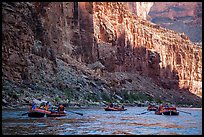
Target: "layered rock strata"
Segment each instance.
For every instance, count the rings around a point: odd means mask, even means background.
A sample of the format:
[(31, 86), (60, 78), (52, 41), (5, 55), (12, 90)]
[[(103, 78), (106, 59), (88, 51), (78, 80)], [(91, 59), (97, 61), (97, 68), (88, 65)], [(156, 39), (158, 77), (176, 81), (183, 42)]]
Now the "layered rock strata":
[(162, 26), (163, 27), (174, 30), (178, 32), (183, 32), (189, 37), (191, 41), (196, 42), (202, 42), (202, 3), (200, 2), (154, 2), (154, 4), (151, 8), (150, 12), (149, 13), (150, 20), (155, 23)]
[(132, 16), (132, 15), (128, 10), (128, 8), (121, 3), (94, 3), (94, 35), (98, 41), (99, 53), (99, 57), (102, 61), (106, 67), (108, 71), (138, 71), (142, 73), (140, 74), (146, 75), (154, 79), (160, 85), (166, 88), (171, 89), (171, 88), (178, 89), (187, 89), (197, 95), (201, 96), (202, 84), (202, 48), (198, 46), (193, 44), (185, 34), (181, 33), (177, 33), (173, 31), (162, 28), (159, 26), (144, 20), (139, 17)]
[(83, 96), (90, 89), (97, 92), (108, 92), (110, 85), (104, 89), (105, 84), (103, 88), (99, 83), (100, 90), (95, 84), (86, 85), (84, 82), (78, 83), (72, 76), (68, 66), (72, 63), (87, 71), (80, 72), (78, 75), (95, 75), (92, 71), (85, 67), (87, 64), (91, 64), (95, 62), (101, 63), (105, 72), (138, 72), (145, 77), (147, 76), (153, 79), (158, 85), (167, 89), (186, 89), (197, 95), (201, 96), (202, 84), (201, 74), (202, 68), (202, 49), (190, 42), (186, 35), (177, 33), (160, 27), (141, 18), (129, 12), (126, 4), (118, 2), (59, 2), (55, 3), (49, 2), (3, 2), (2, 7), (2, 82), (10, 81), (22, 86), (30, 87), (29, 91), (36, 92), (37, 88), (33, 88), (33, 85), (41, 85), (41, 87), (52, 87), (52, 90), (58, 92), (70, 86), (74, 86), (77, 92), (81, 92)]

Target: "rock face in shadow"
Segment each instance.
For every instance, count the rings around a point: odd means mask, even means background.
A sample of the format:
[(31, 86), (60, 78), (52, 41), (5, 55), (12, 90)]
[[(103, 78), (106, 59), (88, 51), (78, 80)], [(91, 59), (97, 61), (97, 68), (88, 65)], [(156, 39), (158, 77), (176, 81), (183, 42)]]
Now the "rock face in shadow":
[[(99, 61), (103, 66), (104, 73), (124, 72), (136, 74), (150, 78), (159, 86), (167, 90), (182, 90), (188, 91), (202, 97), (202, 82), (201, 78), (202, 74), (202, 51), (201, 47), (193, 44), (186, 35), (177, 33), (163, 28), (134, 15), (128, 11), (127, 4), (116, 2), (59, 2), (55, 3), (49, 2), (2, 2), (2, 60), (2, 80), (5, 85), (7, 81), (14, 83), (23, 88), (23, 90), (12, 88), (12, 90), (21, 92), (26, 96), (30, 96), (29, 93), (38, 94), (38, 91), (42, 91), (46, 97), (46, 95), (58, 93), (62, 94), (62, 99), (65, 93), (62, 89), (72, 88), (81, 96), (75, 96), (79, 101), (88, 94), (109, 93), (112, 88), (107, 79), (104, 79), (102, 74), (98, 77), (94, 71), (87, 67), (87, 64), (91, 64)], [(94, 82), (97, 78), (98, 82)]]
[(193, 44), (185, 34), (179, 33), (162, 28), (156, 25), (141, 19), (133, 16), (127, 11), (126, 7), (121, 4), (109, 3), (106, 4), (102, 3), (96, 3), (95, 6), (94, 22), (95, 36), (98, 40), (99, 45), (99, 49), (105, 49), (103, 42), (109, 43), (110, 53), (111, 56), (105, 55), (101, 51), (99, 57), (104, 61), (105, 65), (109, 71), (139, 71), (140, 73), (151, 77), (161, 85), (166, 88), (184, 89), (188, 89), (197, 95), (201, 95), (202, 85), (201, 75), (202, 73), (202, 62), (201, 64), (202, 56), (201, 57), (202, 51), (201, 47)]

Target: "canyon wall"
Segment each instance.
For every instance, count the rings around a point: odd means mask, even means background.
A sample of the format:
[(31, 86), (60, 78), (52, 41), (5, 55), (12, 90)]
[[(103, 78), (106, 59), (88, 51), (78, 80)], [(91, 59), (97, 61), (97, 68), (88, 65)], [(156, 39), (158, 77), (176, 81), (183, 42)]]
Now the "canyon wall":
[(52, 75), (57, 72), (57, 64), (56, 59), (66, 54), (71, 54), (73, 48), (70, 41), (73, 34), (73, 30), (74, 26), (73, 19), (74, 21), (73, 12), (73, 3), (51, 3), (47, 2), (41, 3), (28, 3), (30, 2), (22, 3), (14, 3), (16, 2), (7, 3), (3, 3), (2, 36), (3, 41), (2, 46), (2, 53), (3, 79), (14, 81), (19, 83), (28, 82), (37, 82), (41, 81), (38, 74), (41, 72), (47, 74), (48, 77)]
[(202, 48), (198, 46), (193, 44), (185, 34), (176, 32), (159, 27), (159, 26), (144, 20), (139, 17), (135, 17), (129, 12), (127, 7), (121, 3), (94, 3), (94, 34), (98, 42), (99, 53), (99, 57), (102, 62), (106, 67), (108, 71), (139, 71), (142, 75), (146, 75), (154, 79), (157, 83), (163, 87), (170, 89), (172, 88), (177, 89), (186, 89), (197, 95), (201, 96), (202, 84)]
[(190, 39), (191, 41), (196, 42), (201, 42), (202, 40), (202, 3), (200, 2), (154, 2), (154, 4), (151, 8), (150, 12), (149, 13), (149, 20), (157, 24), (167, 28), (173, 30), (180, 32), (184, 32)]
[(124, 2), (124, 4), (126, 4), (128, 8), (129, 11), (142, 18), (147, 20), (150, 19), (149, 15), (148, 15), (151, 8), (154, 4), (153, 2)]
[[(186, 35), (177, 33), (160, 27), (143, 19), (149, 9), (147, 9), (142, 17), (132, 15), (128, 10), (128, 5), (120, 2), (58, 2), (54, 3), (50, 2), (3, 2), (2, 7), (2, 81), (11, 81), (23, 85), (28, 85), (39, 84), (46, 87), (61, 88), (68, 85), (73, 86), (73, 79), (67, 82), (68, 73), (63, 67), (71, 62), (80, 63), (86, 65), (99, 61), (105, 66), (104, 70), (108, 72), (139, 72), (143, 77), (149, 76), (160, 86), (169, 89), (184, 89), (189, 90), (196, 95), (201, 96), (202, 90), (202, 49), (190, 42)], [(91, 88), (87, 85), (87, 91)], [(65, 64), (61, 64), (62, 60)]]

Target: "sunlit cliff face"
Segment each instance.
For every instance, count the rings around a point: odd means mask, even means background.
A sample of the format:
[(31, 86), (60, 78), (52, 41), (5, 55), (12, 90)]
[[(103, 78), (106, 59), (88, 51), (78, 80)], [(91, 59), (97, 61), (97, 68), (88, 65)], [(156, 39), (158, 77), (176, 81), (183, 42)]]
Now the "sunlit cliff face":
[(160, 27), (147, 21), (141, 19), (141, 17), (134, 17), (134, 16), (123, 3), (113, 3), (94, 3), (93, 10), (94, 31), (94, 35), (98, 42), (99, 56), (100, 59), (109, 71), (137, 71), (152, 78), (156, 81), (162, 86), (169, 89), (174, 88), (184, 89), (188, 89), (192, 92), (200, 96), (201, 96), (202, 86), (201, 74), (202, 72), (201, 53), (201, 48), (197, 46), (190, 42), (189, 38), (184, 34), (180, 34)]
[[(150, 8), (150, 4), (141, 3), (105, 2), (80, 2), (38, 3), (29, 3), (4, 3), (2, 25), (2, 36), (3, 40), (2, 47), (2, 66), (3, 77), (10, 80), (22, 82), (23, 80), (28, 81), (42, 81), (39, 72), (42, 70), (46, 72), (47, 79), (52, 81), (53, 75), (56, 74), (58, 66), (57, 59), (62, 59), (66, 61), (66, 57), (73, 58), (80, 62), (89, 64), (99, 60), (105, 67), (106, 71), (113, 72), (119, 71), (138, 72), (143, 75), (150, 77), (165, 88), (186, 89), (197, 95), (202, 96), (202, 49), (193, 44), (185, 34), (179, 34), (173, 31), (168, 30), (144, 20)], [(136, 11), (140, 16), (136, 16), (128, 10)]]
[(154, 3), (152, 2), (127, 2), (128, 10), (133, 13), (142, 18), (146, 20), (147, 18), (148, 20), (148, 14), (150, 10)]

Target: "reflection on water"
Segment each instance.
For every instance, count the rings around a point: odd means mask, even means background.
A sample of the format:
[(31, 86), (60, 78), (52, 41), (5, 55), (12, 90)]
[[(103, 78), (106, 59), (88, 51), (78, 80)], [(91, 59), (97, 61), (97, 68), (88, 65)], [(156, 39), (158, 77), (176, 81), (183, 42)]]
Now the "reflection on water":
[(191, 115), (184, 113), (180, 112), (178, 116), (155, 115), (154, 112), (149, 112), (145, 114), (141, 115), (135, 115), (139, 113), (144, 112), (145, 107), (127, 107), (127, 111), (120, 111), (116, 112), (106, 111), (105, 112), (103, 108), (99, 109), (83, 109), (71, 110), (85, 114), (82, 116), (71, 113), (65, 117), (56, 117), (30, 118), (26, 116), (21, 116), (19, 115), (27, 111), (2, 111), (2, 133), (6, 135), (98, 135), (96, 134), (103, 135), (202, 135), (202, 109), (193, 109), (191, 108), (187, 109), (181, 108), (179, 109), (191, 113)]

